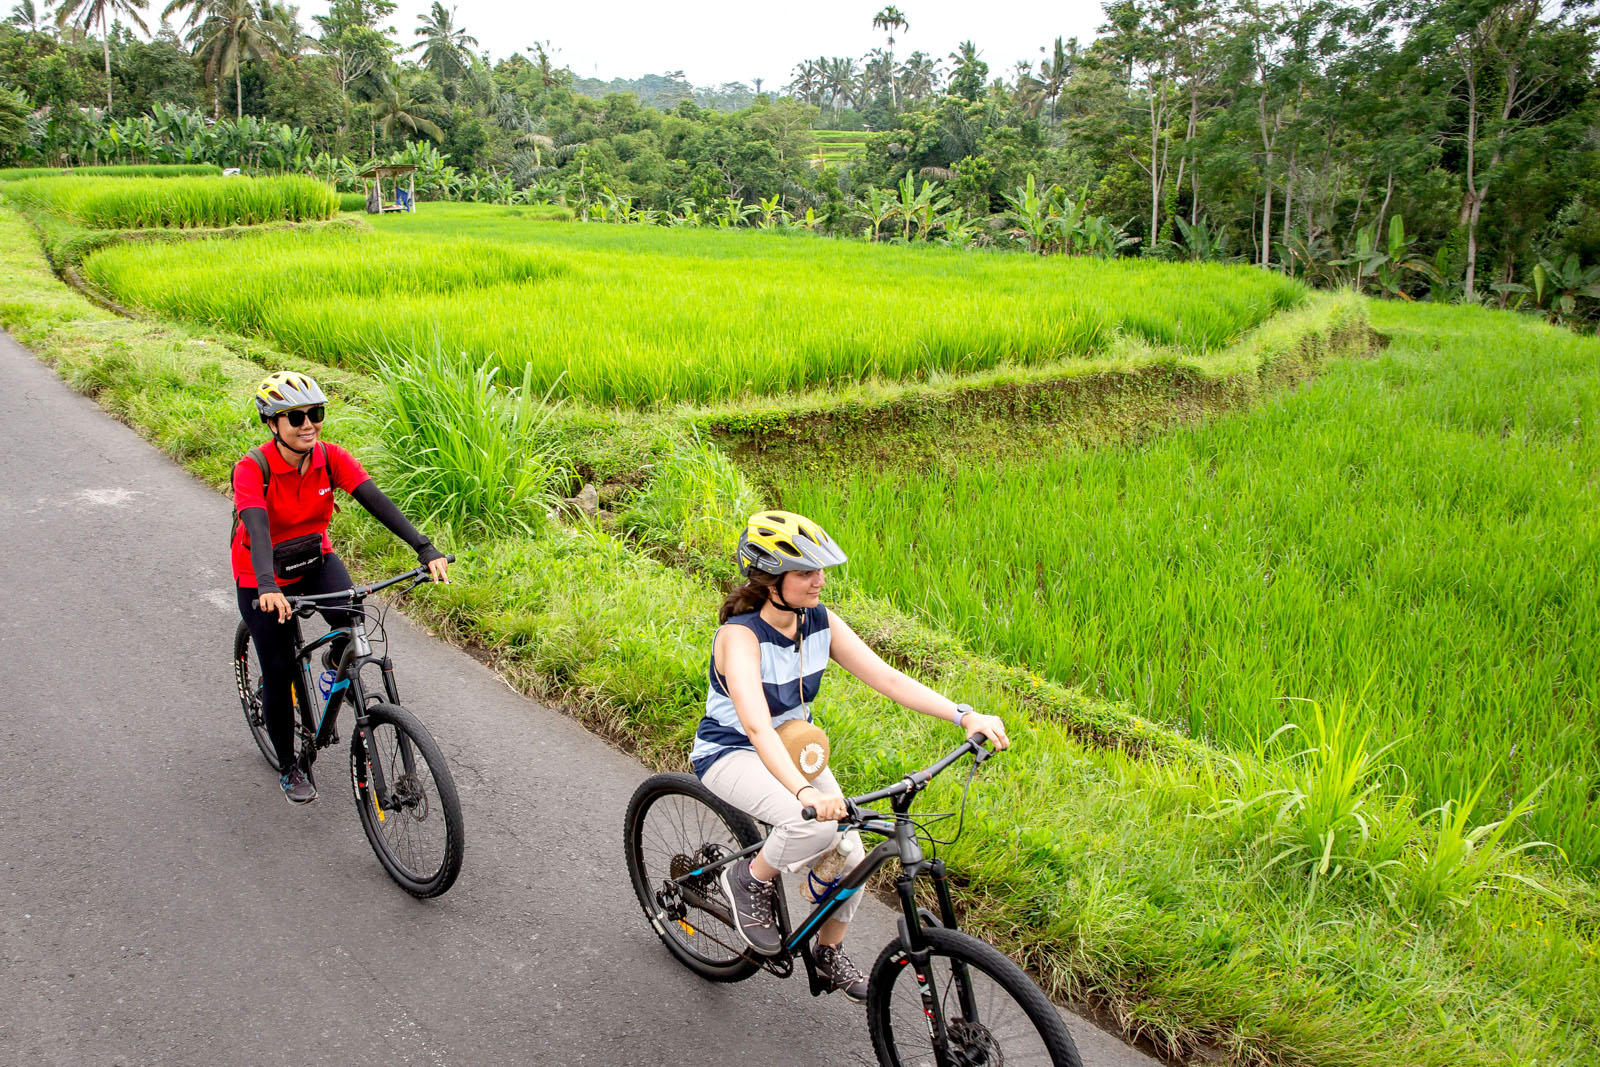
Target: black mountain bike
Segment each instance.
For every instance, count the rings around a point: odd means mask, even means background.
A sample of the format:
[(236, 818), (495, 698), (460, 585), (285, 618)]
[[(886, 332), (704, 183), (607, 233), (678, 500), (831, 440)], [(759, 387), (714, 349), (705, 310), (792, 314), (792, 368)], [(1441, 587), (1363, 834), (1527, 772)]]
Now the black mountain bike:
[[(364, 602), (372, 593), (411, 580), (400, 596), (432, 580), (424, 567), (378, 583), (315, 596), (289, 597), (299, 673), (292, 691), (297, 714), (295, 736), (298, 763), (310, 778), (318, 750), (338, 743), (337, 717), (347, 704), (354, 712), (354, 727), (350, 741), (350, 774), (362, 827), (383, 868), (405, 891), (421, 898), (443, 895), (458, 877), (464, 848), (463, 819), (456, 788), (443, 755), (425, 727), (401, 706), (383, 624), (386, 608), (371, 608)], [(248, 728), (265, 759), (276, 770), (279, 764), (264, 718), (259, 663), (247, 628), (241, 619), (234, 641), (234, 659), (238, 691)], [(313, 677), (312, 656), (342, 634), (348, 639), (323, 707)], [(331, 605), (347, 613), (350, 623), (304, 644), (298, 620)], [(363, 668), (380, 671), (382, 695), (363, 684)], [(384, 645), (384, 656), (373, 653), (372, 639)]]
[[(933, 778), (969, 752), (975, 758), (967, 787), (990, 752), (971, 738), (938, 761), (881, 790), (848, 799), (841, 832), (852, 827), (883, 838), (854, 870), (837, 883), (798, 927), (792, 926), (780, 879), (777, 914), (783, 944), (777, 955), (763, 956), (750, 951), (737, 932), (717, 875), (730, 863), (758, 852), (765, 840), (750, 817), (721, 801), (691, 774), (658, 774), (645, 781), (632, 796), (625, 819), (626, 860), (638, 898), (655, 932), (679, 961), (710, 981), (739, 982), (762, 968), (782, 978), (792, 975), (795, 956), (802, 960), (814, 997), (828, 991), (817, 975), (810, 940), (822, 923), (884, 864), (897, 859), (903, 869), (894, 881), (902, 912), (898, 937), (883, 949), (869, 975), (868, 1028), (878, 1060), (885, 1067), (1018, 1067), (1022, 1065), (1082, 1066), (1075, 1045), (1058, 1011), (1019, 966), (990, 945), (959, 930), (943, 860), (926, 858), (921, 841), (934, 843), (924, 824), (943, 816), (912, 817), (911, 803)], [(925, 876), (931, 881), (940, 914), (916, 906), (915, 880)], [(892, 813), (869, 810), (861, 805), (890, 798)]]

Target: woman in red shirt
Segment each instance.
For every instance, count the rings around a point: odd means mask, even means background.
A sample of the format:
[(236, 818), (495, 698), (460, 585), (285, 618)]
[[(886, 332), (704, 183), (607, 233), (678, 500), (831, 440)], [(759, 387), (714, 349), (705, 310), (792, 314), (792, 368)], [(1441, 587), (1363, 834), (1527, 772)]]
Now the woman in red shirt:
[[(319, 440), (327, 399), (315, 380), (302, 373), (279, 371), (260, 382), (255, 399), (259, 416), (272, 432), (272, 440), (242, 457), (233, 470), (232, 484), (238, 524), (232, 539), (232, 566), (241, 614), (251, 633), (260, 664), (265, 721), (279, 760), (282, 788), (291, 803), (314, 801), (317, 793), (294, 756), (292, 687), (297, 681), (292, 628), (283, 625), (293, 616), (283, 589), (300, 596), (350, 589), (354, 583), (326, 533), (335, 508), (334, 489), (344, 490), (413, 549), (436, 581), (447, 581), (447, 561), (379, 489), (348, 450)], [(345, 611), (330, 609), (321, 611), (331, 626), (346, 626)], [(327, 667), (337, 663), (344, 649), (334, 641), (323, 658)]]

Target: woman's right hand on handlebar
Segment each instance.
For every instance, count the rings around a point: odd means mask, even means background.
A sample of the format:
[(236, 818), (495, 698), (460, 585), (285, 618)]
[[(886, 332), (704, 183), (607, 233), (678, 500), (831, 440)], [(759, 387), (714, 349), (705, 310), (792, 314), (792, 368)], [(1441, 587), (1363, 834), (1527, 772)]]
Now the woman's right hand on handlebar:
[(797, 797), (804, 806), (809, 806), (815, 809), (815, 818), (819, 821), (836, 821), (846, 818), (848, 811), (844, 797), (839, 794), (827, 794), (813, 786), (808, 785), (799, 790)]
[(280, 623), (288, 622), (292, 615), (292, 610), (286, 597), (280, 592), (269, 592), (259, 598), (259, 610), (265, 613), (275, 613)]

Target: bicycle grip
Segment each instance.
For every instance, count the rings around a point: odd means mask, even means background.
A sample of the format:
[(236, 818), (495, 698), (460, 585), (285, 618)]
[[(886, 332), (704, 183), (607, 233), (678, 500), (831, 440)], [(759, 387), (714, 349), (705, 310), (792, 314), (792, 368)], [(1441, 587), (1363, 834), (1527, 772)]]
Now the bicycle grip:
[(452, 564), (456, 563), (456, 556), (453, 554), (447, 554), (444, 558), (447, 563)]
[(814, 821), (816, 817), (816, 809), (812, 806), (804, 806), (801, 813), (803, 820), (810, 821)]

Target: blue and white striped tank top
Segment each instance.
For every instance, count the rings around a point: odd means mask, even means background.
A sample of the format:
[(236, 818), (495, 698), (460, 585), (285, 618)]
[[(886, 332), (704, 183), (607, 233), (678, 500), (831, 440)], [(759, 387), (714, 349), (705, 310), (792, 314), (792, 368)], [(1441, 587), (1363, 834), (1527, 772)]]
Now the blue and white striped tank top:
[[(754, 612), (730, 617), (725, 625), (742, 625), (755, 633), (759, 643), (761, 680), (774, 727), (794, 719), (811, 718), (805, 710), (816, 698), (830, 654), (831, 640), (827, 608), (821, 605), (807, 609), (799, 630), (803, 640), (798, 650), (794, 639), (785, 636)], [(734, 750), (752, 748), (716, 667), (714, 653), (707, 670), (709, 683), (705, 714), (696, 732), (691, 760), (695, 773), (702, 776), (722, 756)]]

